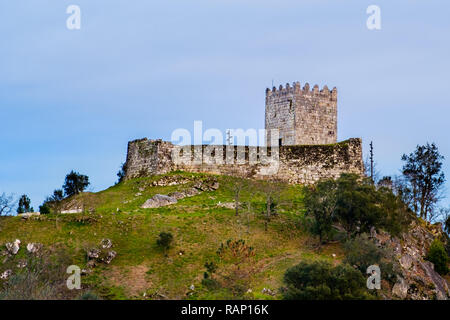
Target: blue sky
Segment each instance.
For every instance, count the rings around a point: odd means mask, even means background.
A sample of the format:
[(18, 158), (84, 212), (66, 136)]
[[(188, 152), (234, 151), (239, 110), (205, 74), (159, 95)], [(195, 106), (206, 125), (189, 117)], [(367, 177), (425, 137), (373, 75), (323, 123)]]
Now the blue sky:
[[(385, 175), (397, 174), (401, 166), (401, 154), (412, 152), (417, 144), (436, 142), (445, 159), (445, 173), (450, 178), (450, 145), (448, 141), (450, 52), (450, 3), (442, 1), (385, 1), (341, 0), (320, 1), (208, 0), (135, 1), (101, 0), (17, 0), (0, 2), (0, 192), (29, 195), (36, 210), (47, 195), (62, 185), (65, 174), (73, 169), (90, 176), (94, 192), (113, 185), (120, 164), (125, 160), (127, 141), (143, 137), (170, 139), (171, 132), (177, 128), (192, 129), (194, 120), (202, 120), (205, 128), (263, 128), (265, 88), (294, 81), (338, 88), (338, 135), (340, 140), (352, 137), (363, 137), (366, 152), (369, 141), (374, 140), (377, 168)], [(382, 30), (372, 32), (366, 28), (366, 9), (371, 3), (381, 7)], [(81, 7), (81, 30), (68, 30), (66, 9), (71, 3)]]

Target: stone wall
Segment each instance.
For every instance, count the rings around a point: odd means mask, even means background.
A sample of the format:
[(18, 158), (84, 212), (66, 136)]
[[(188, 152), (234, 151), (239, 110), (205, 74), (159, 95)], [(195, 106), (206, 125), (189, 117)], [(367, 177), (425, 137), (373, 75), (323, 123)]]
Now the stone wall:
[(282, 145), (306, 145), (331, 144), (337, 142), (337, 88), (330, 91), (326, 85), (321, 91), (316, 84), (311, 91), (308, 83), (301, 89), (300, 83), (296, 82), (292, 86), (287, 83), (284, 89), (281, 85), (278, 90), (274, 86), (272, 90), (266, 88), (265, 128), (268, 130), (278, 128)]
[[(275, 179), (294, 184), (311, 184), (323, 178), (337, 178), (342, 173), (347, 172), (362, 175), (364, 171), (362, 156), (362, 139), (351, 139), (339, 143), (324, 145), (307, 145), (285, 146), (267, 150), (254, 147), (218, 146), (187, 146), (181, 151), (171, 143), (160, 140), (141, 139), (129, 142), (126, 166), (125, 165), (126, 179), (167, 173), (176, 170), (240, 176), (258, 179), (271, 180)], [(173, 159), (174, 155), (184, 156), (186, 161), (182, 163)]]

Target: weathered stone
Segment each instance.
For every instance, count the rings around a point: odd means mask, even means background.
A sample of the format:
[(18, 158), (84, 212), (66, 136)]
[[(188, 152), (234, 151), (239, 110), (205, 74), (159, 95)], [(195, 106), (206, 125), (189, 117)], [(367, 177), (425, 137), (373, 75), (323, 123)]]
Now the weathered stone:
[(164, 206), (166, 206), (177, 203), (177, 199), (166, 195), (156, 194), (156, 195), (146, 201), (141, 207), (142, 208), (156, 208)]
[(103, 239), (101, 242), (101, 247), (104, 249), (108, 249), (112, 247), (112, 241), (109, 239)]
[(405, 299), (407, 296), (409, 287), (407, 281), (406, 283), (405, 279), (399, 277), (397, 283), (393, 286), (392, 290), (392, 294), (397, 297), (401, 299)]
[[(268, 131), (267, 138), (270, 142), (270, 129), (278, 129), (280, 133), (279, 140), (282, 146), (278, 149), (273, 147), (269, 149), (253, 146), (208, 145), (175, 146), (169, 141), (141, 139), (128, 142), (127, 158), (125, 168), (125, 180), (137, 177), (164, 174), (177, 170), (192, 172), (201, 172), (269, 180), (274, 179), (293, 184), (312, 184), (323, 178), (337, 178), (343, 173), (354, 173), (363, 176), (362, 145), (361, 139), (351, 139), (337, 144), (337, 89), (329, 90), (325, 85), (321, 91), (317, 85), (311, 91), (308, 84), (302, 89), (298, 82), (280, 89), (266, 90), (265, 127)], [(153, 182), (154, 186), (173, 185), (185, 180), (170, 176)], [(210, 185), (210, 191), (218, 189), (218, 183)], [(204, 185), (199, 185), (199, 190), (205, 191)]]
[(39, 243), (28, 243), (27, 246), (27, 251), (30, 253), (36, 253), (42, 249), (43, 245)]
[[(330, 90), (325, 86), (320, 92), (317, 84), (311, 91), (308, 83), (302, 89), (297, 81), (291, 87), (288, 83), (284, 89), (281, 85), (279, 89), (275, 88), (266, 90), (265, 125), (265, 129), (279, 129), (279, 137), (282, 145), (306, 145), (329, 144), (336, 143), (337, 135), (337, 89)], [(270, 144), (270, 132), (267, 138), (269, 146)]]
[(17, 254), (20, 249), (20, 245), (21, 241), (17, 239), (16, 238), (15, 242), (11, 243), (7, 243), (5, 244), (6, 248), (10, 254), (15, 255)]
[(12, 270), (8, 270), (4, 271), (2, 274), (1, 272), (0, 279), (1, 279), (5, 280), (9, 278), (12, 274)]

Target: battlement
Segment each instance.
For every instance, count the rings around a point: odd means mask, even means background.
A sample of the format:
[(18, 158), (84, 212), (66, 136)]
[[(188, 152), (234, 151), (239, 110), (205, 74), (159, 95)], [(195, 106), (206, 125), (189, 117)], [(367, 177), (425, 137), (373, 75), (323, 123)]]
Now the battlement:
[[(279, 139), (279, 144), (282, 145), (328, 144), (337, 142), (337, 88), (330, 90), (326, 84), (321, 90), (317, 84), (311, 88), (308, 82), (302, 88), (299, 82), (294, 82), (292, 85), (288, 83), (284, 88), (281, 84), (278, 88), (266, 89), (265, 127), (267, 130), (278, 129), (280, 134)], [(267, 145), (271, 141), (270, 137), (267, 137)]]
[(317, 84), (313, 86), (313, 88), (310, 87), (309, 83), (306, 83), (302, 89), (300, 82), (294, 82), (291, 86), (288, 82), (284, 88), (281, 84), (278, 89), (274, 86), (272, 89), (268, 88), (266, 90), (266, 98), (273, 97), (280, 97), (290, 95), (314, 96), (318, 96), (329, 99), (332, 101), (337, 101), (337, 88), (335, 87), (331, 90), (329, 90), (328, 86), (325, 84), (321, 90)]

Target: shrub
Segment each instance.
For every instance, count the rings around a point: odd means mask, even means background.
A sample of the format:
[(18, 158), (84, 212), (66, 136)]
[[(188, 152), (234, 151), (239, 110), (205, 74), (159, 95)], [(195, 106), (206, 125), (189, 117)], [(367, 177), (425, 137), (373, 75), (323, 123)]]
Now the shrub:
[(50, 208), (48, 204), (46, 203), (45, 203), (39, 207), (40, 214), (50, 214)]
[(412, 217), (407, 207), (402, 201), (400, 197), (395, 195), (389, 188), (383, 187), (376, 188), (368, 179), (361, 179), (358, 175), (352, 174), (343, 174), (335, 181), (331, 179), (319, 181), (315, 186), (306, 189), (304, 202), (307, 216), (313, 216), (312, 232), (318, 235), (322, 243), (325, 242), (332, 236), (333, 228), (333, 223), (339, 223), (346, 232), (348, 238), (354, 237), (359, 234), (369, 232), (372, 227), (382, 228), (394, 235), (398, 235), (406, 229)]
[(164, 251), (168, 250), (170, 247), (173, 241), (173, 235), (169, 232), (161, 232), (159, 235), (159, 237), (156, 242), (158, 246), (164, 249)]
[(311, 233), (318, 235), (321, 243), (327, 242), (330, 238), (332, 233), (332, 225), (335, 218), (336, 211), (337, 185), (334, 180), (326, 180), (318, 182), (315, 186), (307, 188), (305, 192), (305, 197), (304, 201), (306, 210), (306, 215), (314, 218), (312, 222), (311, 229)]
[(79, 300), (100, 300), (100, 298), (94, 293), (90, 291), (88, 291), (79, 296)]
[(381, 277), (386, 280), (392, 283), (396, 282), (396, 276), (399, 272), (399, 267), (394, 258), (393, 252), (386, 248), (379, 248), (373, 241), (368, 238), (367, 234), (362, 234), (354, 239), (347, 241), (344, 245), (345, 257), (344, 262), (357, 267), (362, 274), (362, 275), (366, 275), (367, 268), (372, 265), (379, 265), (381, 272)]
[(435, 271), (442, 275), (446, 275), (449, 271), (448, 264), (448, 256), (443, 244), (437, 239), (435, 239), (432, 243), (430, 247), (429, 251), (426, 257), (426, 259), (434, 264), (434, 267)]
[(319, 261), (310, 263), (303, 262), (287, 270), (284, 276), (284, 283), (288, 286), (283, 294), (283, 298), (287, 300), (344, 300), (357, 299), (359, 300), (371, 298), (367, 292), (366, 287), (366, 280), (359, 271), (354, 269), (349, 264), (343, 264), (333, 267), (330, 263)]

